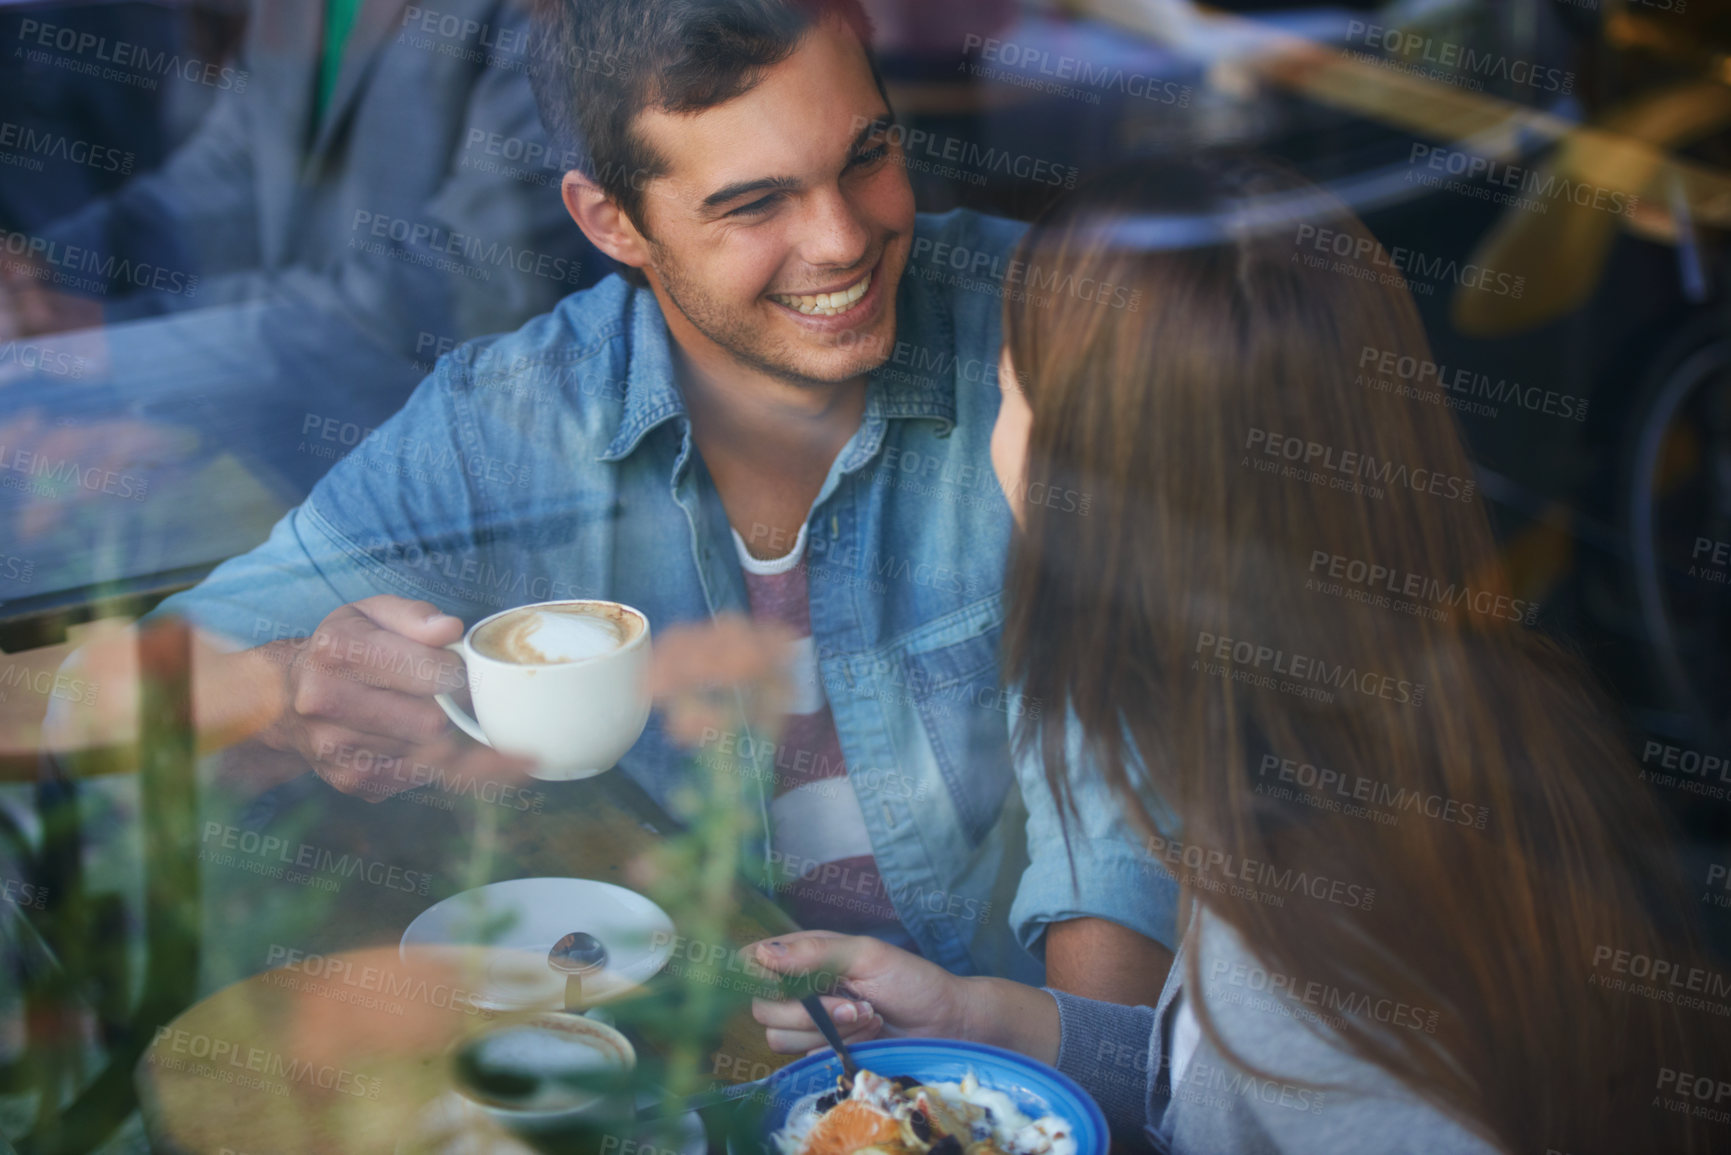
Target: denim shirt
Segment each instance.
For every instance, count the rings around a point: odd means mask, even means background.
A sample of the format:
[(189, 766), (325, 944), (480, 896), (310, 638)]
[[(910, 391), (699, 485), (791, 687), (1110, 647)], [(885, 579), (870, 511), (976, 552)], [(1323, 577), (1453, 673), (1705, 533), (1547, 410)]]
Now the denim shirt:
[[(1063, 844), (1027, 846), (1026, 816), (1006, 742), (1013, 696), (999, 684), (1002, 585), (1012, 524), (989, 460), (1001, 339), (1001, 277), (1022, 226), (962, 211), (920, 219), (898, 295), (898, 338), (887, 362), (870, 375), (864, 418), (831, 467), (807, 520), (811, 626), (822, 679), (882, 876), (904, 926), (926, 956), (952, 970), (1038, 980), (1041, 965), (1015, 943), (1073, 904)], [(596, 596), (640, 607), (655, 629), (749, 607), (727, 517), (692, 439), (665, 321), (653, 294), (612, 277), (511, 334), (474, 341), (443, 358), (403, 410), (371, 434), (309, 412), (296, 431), (302, 452), (342, 458), (261, 546), (160, 607), (245, 647), (308, 634), (338, 606), (379, 593), (426, 600), (470, 623), (503, 608), (549, 599)], [(618, 765), (668, 810), (683, 776), (703, 771), (665, 736), (657, 716)], [(1142, 901), (1106, 886), (1090, 893), (1105, 909), (1082, 910), (1136, 926)], [(761, 819), (756, 853), (768, 846), (768, 802), (761, 781), (741, 781), (741, 798)], [(1048, 894), (1017, 903), (1018, 930), (1008, 918), (1025, 870)]]
[[(1035, 730), (1035, 741), (1013, 761), (1027, 814), (1027, 839), (1032, 853), (1010, 913), (1011, 927), (1026, 950), (1043, 956), (1046, 925), (1080, 917), (1105, 917), (1177, 951), (1179, 887), (1176, 878), (1163, 862), (1153, 839), (1175, 840), (1179, 826), (1177, 818), (1151, 788), (1140, 789), (1141, 806), (1159, 834), (1144, 834), (1106, 783), (1090, 752), (1080, 720), (1071, 709), (1067, 714), (1064, 770), (1075, 811), (1064, 816), (1047, 780)], [(1011, 727), (1014, 732), (1033, 703), (1020, 692), (1011, 696)], [(1141, 788), (1147, 780), (1138, 760), (1129, 769), (1131, 781)], [(1132, 742), (1125, 749), (1135, 758)], [(1037, 713), (1027, 721), (1039, 723)]]

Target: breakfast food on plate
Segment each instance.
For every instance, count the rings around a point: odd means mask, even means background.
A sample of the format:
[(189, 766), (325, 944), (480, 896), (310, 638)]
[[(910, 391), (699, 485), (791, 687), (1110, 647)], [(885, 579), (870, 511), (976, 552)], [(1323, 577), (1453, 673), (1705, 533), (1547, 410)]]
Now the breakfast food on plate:
[(1069, 1124), (1053, 1115), (1030, 1119), (1004, 1092), (981, 1086), (971, 1071), (958, 1082), (924, 1084), (903, 1075), (890, 1079), (862, 1070), (851, 1087), (811, 1095), (794, 1105), (783, 1128), (772, 1137), (781, 1155), (1076, 1155), (1076, 1144)]

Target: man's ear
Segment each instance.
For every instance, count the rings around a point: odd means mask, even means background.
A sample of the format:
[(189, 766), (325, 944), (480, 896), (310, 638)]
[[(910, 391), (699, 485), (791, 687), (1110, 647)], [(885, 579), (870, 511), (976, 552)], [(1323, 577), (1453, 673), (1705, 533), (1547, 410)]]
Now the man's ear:
[(563, 201), (570, 215), (589, 240), (600, 250), (619, 264), (642, 270), (650, 263), (650, 248), (646, 239), (629, 217), (597, 184), (580, 171), (572, 170), (564, 174), (561, 190)]

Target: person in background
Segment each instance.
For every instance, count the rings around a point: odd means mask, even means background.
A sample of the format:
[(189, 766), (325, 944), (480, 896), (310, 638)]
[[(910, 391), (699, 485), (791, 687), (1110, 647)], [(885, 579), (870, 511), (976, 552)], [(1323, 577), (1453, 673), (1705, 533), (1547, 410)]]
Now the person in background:
[[(513, 328), (606, 273), (610, 266), (569, 226), (557, 189), (568, 162), (546, 142), (527, 75), (537, 56), (525, 8), (513, 0), (449, 0), (430, 8), (390, 0), (253, 0), (239, 59), (194, 71), (216, 90), (215, 105), (194, 134), (156, 170), (140, 174), (113, 193), (0, 245), (0, 384), (8, 386), (9, 443), (123, 469), (145, 461), (113, 460), (114, 422), (193, 433), (203, 452), (235, 451), (271, 485), (297, 500), (352, 442), (297, 452), (309, 416), (370, 429), (399, 407), (439, 355), (472, 337)], [(8, 20), (19, 49), (53, 54), (65, 40), (51, 10), (32, 10)], [(47, 445), (49, 428), (60, 443), (86, 429), (83, 446)], [(52, 346), (57, 358), (31, 357), (35, 346)]]
[[(1060, 801), (1108, 794), (1133, 815), (1182, 882), (1187, 918), (1178, 960), (1154, 1006), (1117, 1006), (995, 979), (959, 978), (869, 939), (803, 934), (754, 945), (754, 959), (782, 973), (824, 969), (846, 980), (855, 1040), (886, 1032), (968, 1038), (1015, 1048), (1068, 1072), (1102, 1104), (1118, 1138), (1172, 1152), (1614, 1152), (1724, 1149), (1725, 1126), (1664, 1105), (1682, 1072), (1724, 1076), (1725, 1047), (1711, 1016), (1623, 990), (1616, 957), (1688, 961), (1693, 948), (1662, 823), (1596, 696), (1570, 658), (1524, 623), (1527, 607), (1508, 589), (1458, 430), (1447, 411), (1383, 387), (1371, 368), (1384, 357), (1429, 355), (1410, 292), (1302, 261), (1292, 240), (1312, 227), (1375, 244), (1342, 204), (1280, 168), (1239, 155), (1118, 169), (1061, 204), (1023, 239), (1018, 257), (1043, 274), (1140, 289), (1149, 305), (1141, 314), (1088, 306), (1065, 296), (1009, 303), (993, 461), (1008, 493), (1031, 481), (1085, 487), (1095, 498), (1085, 522), (1022, 503), (1007, 595), (1007, 674), (1055, 708), (1018, 734)], [(755, 1013), (781, 1051), (822, 1045), (799, 1004), (758, 1002)], [(1403, 596), (1359, 598), (1371, 566)]]

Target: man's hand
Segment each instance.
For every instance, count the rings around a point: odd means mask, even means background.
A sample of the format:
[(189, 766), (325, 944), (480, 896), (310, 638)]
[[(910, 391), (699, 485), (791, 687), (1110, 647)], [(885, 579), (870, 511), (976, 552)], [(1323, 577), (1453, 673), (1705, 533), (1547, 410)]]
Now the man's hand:
[(255, 652), (282, 671), (280, 711), (259, 737), (267, 746), (300, 754), (320, 777), (340, 791), (376, 801), (425, 783), (435, 767), (441, 780), (467, 777), (510, 781), (521, 777), (528, 763), (462, 740), (432, 697), (465, 686), (464, 668), (443, 646), (463, 637), (463, 623), (426, 602), (381, 595), (343, 606), (328, 616), (310, 638), (271, 643)]

